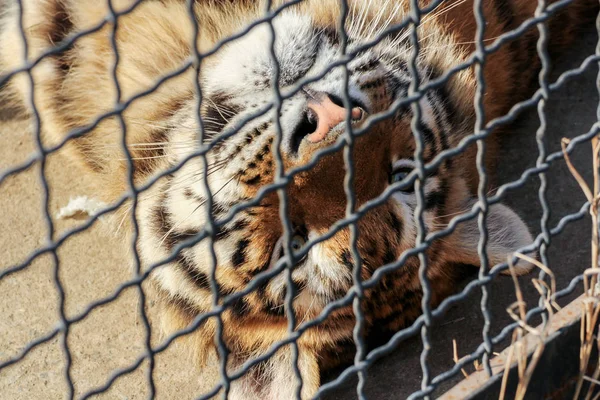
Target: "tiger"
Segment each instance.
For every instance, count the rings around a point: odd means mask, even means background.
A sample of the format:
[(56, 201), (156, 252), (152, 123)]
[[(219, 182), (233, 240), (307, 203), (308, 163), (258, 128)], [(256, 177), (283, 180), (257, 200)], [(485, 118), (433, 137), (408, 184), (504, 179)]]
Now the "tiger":
[[(478, 218), (460, 222), (450, 234), (427, 245), (421, 256), (402, 256), (431, 234), (447, 229), (453, 217), (478, 205), (480, 192), (493, 184), (480, 181), (475, 143), (453, 157), (438, 158), (527, 96), (541, 66), (536, 48), (540, 35), (535, 25), (485, 55), (485, 63), (459, 68), (477, 53), (477, 33), (486, 45), (539, 13), (537, 1), (525, 0), (489, 0), (480, 5), (485, 25), (479, 26), (470, 0), (367, 0), (249, 1), (185, 0), (24, 0), (5, 3), (1, 19), (0, 77), (8, 77), (2, 99), (27, 106), (38, 121), (44, 148), (61, 147), (86, 170), (85, 179), (95, 184), (99, 198), (112, 203), (129, 192), (129, 210), (134, 206), (137, 229), (136, 247), (143, 270), (149, 270), (153, 298), (160, 306), (161, 326), (166, 335), (189, 327), (201, 316), (211, 312), (184, 339), (185, 351), (195, 357), (200, 370), (216, 355), (228, 375), (271, 350), (278, 341), (289, 340), (224, 388), (231, 399), (272, 399), (311, 398), (318, 392), (323, 374), (355, 358), (355, 339), (380, 340), (406, 327), (421, 315), (425, 303), (433, 308), (456, 290), (462, 280), (482, 266)], [(501, 203), (487, 206), (486, 268), (503, 262), (515, 251), (532, 243), (532, 233), (516, 212)], [(561, 6), (548, 22), (551, 51), (573, 42), (578, 27), (596, 11), (597, 2), (584, 0)], [(496, 158), (499, 132), (494, 131), (485, 141), (486, 152), (480, 166), (490, 174), (503, 162)], [(356, 292), (357, 303), (347, 302), (323, 314), (327, 306), (346, 297), (357, 282), (368, 282), (383, 266), (388, 268), (371, 285)], [(533, 265), (519, 260), (515, 272), (525, 274)], [(417, 91), (455, 69), (443, 83)], [(295, 329), (316, 318), (322, 320), (299, 332)], [(431, 287), (424, 298), (423, 281)], [(363, 330), (354, 332), (359, 317)], [(138, 191), (132, 201), (130, 184)], [(477, 95), (483, 108), (477, 114)], [(345, 181), (350, 166), (354, 176)], [(437, 159), (435, 167), (423, 169)]]

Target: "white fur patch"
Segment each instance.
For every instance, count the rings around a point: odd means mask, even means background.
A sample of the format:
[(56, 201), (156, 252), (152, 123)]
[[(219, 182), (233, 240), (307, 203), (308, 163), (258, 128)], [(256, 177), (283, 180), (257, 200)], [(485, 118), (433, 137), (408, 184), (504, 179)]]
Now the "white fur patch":
[(71, 198), (66, 206), (62, 207), (56, 215), (56, 218), (61, 219), (87, 219), (88, 217), (93, 216), (105, 208), (106, 208), (107, 204), (94, 198), (90, 198), (87, 196), (76, 196), (78, 197)]

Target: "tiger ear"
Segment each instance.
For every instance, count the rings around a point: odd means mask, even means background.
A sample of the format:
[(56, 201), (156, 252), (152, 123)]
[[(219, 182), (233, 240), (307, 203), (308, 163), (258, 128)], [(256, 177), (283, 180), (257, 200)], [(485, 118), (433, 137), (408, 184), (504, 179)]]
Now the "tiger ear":
[[(531, 244), (533, 240), (531, 233), (522, 219), (509, 207), (499, 204), (495, 204), (488, 207), (487, 224), (488, 237), (487, 252), (490, 267), (507, 261), (507, 257), (517, 250)], [(477, 266), (481, 264), (477, 249), (480, 236), (477, 217), (459, 224), (447, 242), (448, 246), (447, 253), (450, 257), (450, 261)], [(522, 275), (530, 272), (534, 265), (523, 260), (519, 260), (514, 266), (517, 274)], [(469, 202), (469, 209), (475, 204), (476, 198)], [(502, 273), (509, 274), (511, 273), (507, 270)]]

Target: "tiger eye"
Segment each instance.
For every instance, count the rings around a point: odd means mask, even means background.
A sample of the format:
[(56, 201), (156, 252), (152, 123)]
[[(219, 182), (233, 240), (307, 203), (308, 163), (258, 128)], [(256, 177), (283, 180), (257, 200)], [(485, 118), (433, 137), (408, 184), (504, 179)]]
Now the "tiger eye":
[(306, 241), (304, 237), (298, 234), (295, 234), (290, 241), (290, 245), (294, 253), (296, 253), (300, 251), (304, 245), (305, 245)]

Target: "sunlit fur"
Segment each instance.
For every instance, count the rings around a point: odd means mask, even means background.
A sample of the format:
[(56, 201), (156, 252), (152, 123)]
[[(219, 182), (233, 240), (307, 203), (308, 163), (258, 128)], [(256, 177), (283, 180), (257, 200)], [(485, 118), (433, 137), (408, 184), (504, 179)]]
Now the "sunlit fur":
[[(208, 182), (212, 195), (212, 216), (217, 222), (229, 217), (229, 221), (215, 230), (216, 282), (221, 298), (243, 289), (258, 274), (277, 264), (276, 246), (283, 234), (278, 193), (274, 191), (230, 218), (231, 208), (248, 202), (276, 177), (275, 149), (276, 125), (272, 110), (246, 124), (234, 136), (228, 133), (251, 114), (269, 105), (273, 98), (270, 29), (264, 23), (200, 62), (204, 143), (214, 145), (208, 153)], [(71, 130), (92, 123), (102, 113), (113, 109), (118, 96), (112, 75), (115, 58), (111, 43), (112, 25), (108, 22), (104, 28), (82, 37), (63, 52), (46, 57), (34, 67), (35, 97), (46, 146), (58, 144)], [(199, 151), (195, 71), (189, 68), (126, 108), (123, 115), (138, 185)], [(190, 60), (193, 28), (184, 0), (143, 1), (134, 11), (119, 18), (116, 40), (120, 57), (117, 73), (121, 102), (153, 87), (157, 80)], [(197, 236), (207, 224), (206, 193), (201, 161), (197, 156), (140, 195), (137, 216), (140, 227), (139, 250), (145, 268), (163, 259), (183, 243)], [(280, 91), (286, 96), (298, 81), (310, 78), (340, 58), (340, 1), (309, 0), (280, 13), (272, 22), (276, 34), (275, 51), (280, 67)], [(230, 352), (228, 365), (232, 371), (288, 336), (286, 274), (281, 273), (229, 307), (223, 314), (223, 338)], [(302, 242), (319, 238), (346, 215), (345, 170), (342, 150), (321, 158), (315, 166), (290, 178), (285, 190), (292, 233)], [(409, 64), (414, 50), (409, 28), (392, 33), (374, 46), (357, 53), (349, 63), (349, 95), (372, 116), (387, 109), (395, 100), (407, 96), (411, 79)], [(296, 287), (294, 305), (297, 325), (317, 317), (327, 304), (346, 295), (353, 283), (354, 260), (350, 247), (350, 230), (346, 225), (325, 240), (315, 244), (295, 267), (291, 276)], [(415, 143), (411, 127), (412, 111), (407, 105), (356, 139), (352, 150), (357, 210), (388, 189), (393, 164), (414, 167)], [(152, 273), (166, 333), (185, 327), (198, 315), (211, 309), (213, 299), (210, 282), (212, 268), (210, 243), (206, 240), (181, 251), (174, 261)], [(418, 230), (414, 217), (418, 197), (408, 188), (394, 192), (381, 204), (364, 212), (357, 224), (357, 245), (364, 280), (415, 245)], [(422, 85), (467, 60), (473, 51), (476, 28), (471, 0), (448, 0), (423, 16), (418, 30), (420, 49), (417, 66)], [(473, 67), (452, 75), (446, 84), (428, 92), (420, 101), (425, 163), (474, 131), (475, 78)], [(420, 314), (422, 294), (418, 259), (414, 256), (363, 294), (364, 336), (378, 340), (406, 326)], [(105, 0), (24, 0), (24, 22), (31, 61), (63, 40), (104, 20), (109, 12)], [(538, 31), (534, 28), (488, 57), (484, 73), (487, 85), (484, 100), (486, 121), (503, 114), (526, 94), (540, 64), (535, 51)], [(426, 178), (424, 220), (428, 233), (444, 229), (454, 215), (473, 208), (478, 179), (474, 161), (475, 145), (446, 162)], [(343, 307), (298, 338), (303, 398), (309, 398), (318, 389), (322, 372), (353, 357), (352, 330), (356, 321), (351, 307)], [(127, 187), (125, 157), (119, 144), (122, 133), (117, 117), (103, 119), (92, 131), (66, 145), (69, 152), (87, 168), (87, 179), (97, 182), (100, 195), (106, 200), (116, 200)], [(458, 282), (480, 265), (477, 221), (462, 223), (453, 234), (432, 244), (426, 253), (433, 306), (455, 289)], [(195, 1), (194, 12), (199, 25), (198, 49), (202, 54), (264, 13), (262, 1)], [(295, 392), (290, 346), (286, 346), (233, 384), (231, 399), (289, 399)], [(346, 24), (349, 53), (409, 16), (409, 1), (352, 0)], [(288, 172), (309, 162), (317, 151), (343, 139), (344, 125), (335, 129), (319, 144), (293, 138), (306, 109), (307, 93), (300, 91), (283, 101), (280, 118), (283, 170)], [(531, 234), (518, 216), (506, 206), (493, 205), (488, 216), (489, 239), (487, 256), (491, 265), (505, 260), (510, 252), (531, 242)], [(534, 14), (536, 2), (529, 0), (485, 0), (486, 44)], [(3, 15), (0, 57), (4, 73), (23, 65), (16, 5), (10, 5)], [(576, 24), (595, 2), (579, 1), (549, 23), (552, 30), (561, 33), (551, 45), (568, 43)], [(184, 342), (202, 367), (214, 347), (215, 320), (211, 318)], [(338, 67), (304, 89), (325, 92), (343, 99), (343, 67)], [(27, 100), (28, 79), (22, 73), (11, 79), (8, 97)], [(495, 140), (489, 140), (486, 164), (490, 173), (495, 163)], [(132, 0), (112, 0), (115, 11), (127, 9)], [(355, 131), (366, 122), (355, 122)]]

